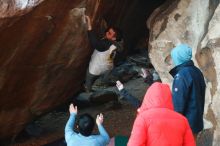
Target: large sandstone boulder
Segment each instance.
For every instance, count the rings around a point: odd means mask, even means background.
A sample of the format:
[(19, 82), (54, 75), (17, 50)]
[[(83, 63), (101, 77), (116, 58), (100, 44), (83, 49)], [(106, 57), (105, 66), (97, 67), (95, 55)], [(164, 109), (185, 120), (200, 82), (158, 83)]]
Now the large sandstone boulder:
[[(70, 97), (80, 89), (83, 81), (90, 55), (92, 50), (88, 46), (87, 31), (84, 17), (86, 4), (86, 1), (76, 0), (60, 0), (56, 1), (52, 0), (9, 0), (11, 1), (0, 0), (0, 47), (1, 51), (0, 56), (0, 127), (0, 139), (14, 136), (23, 129), (25, 125), (36, 117), (50, 110), (67, 101), (68, 97)], [(90, 3), (88, 10), (94, 10), (96, 2), (87, 1)]]
[(159, 73), (163, 81), (172, 84), (172, 79), (168, 72), (173, 67), (167, 64), (167, 59), (169, 56), (171, 49), (176, 45), (180, 43), (186, 43), (190, 45), (193, 49), (193, 59), (195, 63), (202, 71), (205, 77), (207, 85), (206, 95), (205, 112), (204, 114), (205, 128), (208, 129), (211, 141), (213, 140), (212, 145), (218, 145), (220, 140), (220, 131), (219, 127), (220, 119), (219, 121), (220, 111), (218, 107), (220, 105), (219, 96), (220, 96), (218, 83), (220, 82), (220, 67), (218, 64), (219, 60), (220, 46), (220, 31), (219, 27), (220, 23), (220, 8), (219, 1), (213, 0), (182, 0), (178, 1), (175, 1), (172, 3), (169, 1), (159, 8), (154, 11), (147, 23), (151, 31), (150, 34), (150, 40), (149, 44), (150, 50), (150, 57), (153, 64), (156, 69)]

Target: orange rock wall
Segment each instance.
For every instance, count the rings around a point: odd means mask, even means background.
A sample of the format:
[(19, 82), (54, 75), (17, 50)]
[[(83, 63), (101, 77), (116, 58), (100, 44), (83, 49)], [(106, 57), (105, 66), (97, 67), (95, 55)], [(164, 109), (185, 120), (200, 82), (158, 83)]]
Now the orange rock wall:
[[(28, 122), (36, 116), (46, 112), (63, 103), (71, 96), (79, 90), (83, 81), (91, 50), (88, 46), (86, 27), (83, 17), (85, 9), (81, 8), (85, 3), (85, 2), (69, 0), (56, 0), (45, 0), (40, 3), (36, 1), (36, 5), (33, 6), (30, 11), (24, 10), (16, 11), (20, 14), (11, 11), (8, 17), (1, 18), (0, 21), (5, 23), (1, 26), (0, 45), (1, 52), (0, 56), (0, 119), (5, 119), (0, 121), (0, 137), (5, 137), (14, 135), (20, 131), (24, 126)], [(12, 11), (16, 9), (9, 9)]]

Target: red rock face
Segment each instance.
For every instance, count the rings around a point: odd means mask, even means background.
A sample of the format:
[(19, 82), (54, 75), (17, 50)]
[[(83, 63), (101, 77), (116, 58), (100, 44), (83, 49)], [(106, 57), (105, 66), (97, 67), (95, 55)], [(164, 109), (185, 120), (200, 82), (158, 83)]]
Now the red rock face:
[[(115, 25), (122, 28), (126, 37), (124, 39), (126, 48), (129, 50), (135, 47), (140, 39), (145, 39), (147, 35), (147, 31), (145, 22), (147, 18), (153, 10), (158, 4), (151, 2), (133, 0), (128, 2), (124, 0), (112, 0), (111, 2), (104, 0), (100, 1), (88, 0), (30, 0), (0, 0), (0, 50), (1, 48), (0, 58), (0, 138), (12, 137), (19, 133), (29, 121), (33, 120), (37, 116), (53, 109), (57, 106), (65, 102), (71, 96), (78, 92), (84, 80), (85, 74), (92, 50), (89, 45), (87, 37), (87, 31), (84, 19), (84, 14), (91, 16), (94, 24), (94, 29), (100, 28), (103, 24), (103, 20), (110, 25)], [(158, 0), (160, 3), (165, 0)]]
[[(85, 9), (76, 7), (83, 7), (84, 4), (80, 1), (67, 0), (61, 1), (48, 0), (40, 3), (40, 1), (36, 0), (36, 1), (32, 8), (26, 7), (26, 9), (18, 11), (16, 8), (12, 8), (7, 11), (0, 11), (1, 16), (5, 16), (0, 21), (3, 22), (0, 29), (0, 46), (1, 50), (0, 57), (0, 119), (0, 138), (12, 136), (18, 133), (24, 126), (28, 122), (34, 117), (52, 109), (58, 105), (63, 103), (71, 96), (79, 90), (84, 79), (84, 76), (90, 56), (92, 50), (88, 46), (86, 27), (83, 17)], [(9, 2), (8, 2), (8, 7), (15, 6)], [(90, 7), (94, 9), (91, 2)], [(0, 6), (3, 7), (1, 1)]]
[[(1, 28), (3, 28), (11, 25), (16, 21), (18, 20), (18, 17), (23, 15), (27, 13), (32, 10), (32, 9), (43, 1), (44, 0), (31, 0), (33, 1), (25, 0), (10, 0), (4, 1), (6, 0), (0, 0), (0, 20), (1, 18), (0, 24)], [(17, 20), (16, 18), (17, 16)]]

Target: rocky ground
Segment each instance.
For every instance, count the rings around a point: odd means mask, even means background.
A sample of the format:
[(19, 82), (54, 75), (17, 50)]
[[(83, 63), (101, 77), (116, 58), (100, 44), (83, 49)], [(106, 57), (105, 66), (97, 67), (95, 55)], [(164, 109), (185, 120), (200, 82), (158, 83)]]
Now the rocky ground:
[[(73, 102), (78, 105), (79, 109), (79, 114), (87, 112), (95, 117), (100, 112), (104, 114), (104, 126), (108, 132), (111, 137), (118, 135), (129, 136), (131, 131), (132, 127), (136, 114), (136, 110), (130, 105), (126, 102), (120, 99), (119, 93), (115, 85), (115, 81), (118, 80), (122, 81), (124, 83), (124, 87), (133, 95), (141, 100), (143, 97), (148, 87), (148, 86), (144, 81), (142, 77), (140, 77), (139, 73), (142, 67), (147, 68), (152, 72), (154, 68), (149, 68), (150, 66), (145, 58), (136, 55), (127, 59), (127, 61), (125, 62), (112, 73), (109, 75), (109, 79), (103, 83), (101, 79), (97, 80), (93, 87), (94, 92), (88, 93), (83, 92), (71, 98), (70, 102), (53, 111), (43, 116), (29, 124), (26, 128), (15, 140), (10, 146), (38, 146), (42, 145), (47, 146), (64, 146), (65, 144), (63, 137), (64, 135), (64, 127), (68, 119), (69, 115), (68, 109), (69, 103)], [(198, 146), (205, 146), (207, 142), (206, 139), (210, 139), (207, 136), (209, 131), (205, 131), (199, 136), (198, 141)], [(93, 130), (96, 134), (97, 129)], [(77, 99), (77, 103), (75, 100), (72, 99)]]

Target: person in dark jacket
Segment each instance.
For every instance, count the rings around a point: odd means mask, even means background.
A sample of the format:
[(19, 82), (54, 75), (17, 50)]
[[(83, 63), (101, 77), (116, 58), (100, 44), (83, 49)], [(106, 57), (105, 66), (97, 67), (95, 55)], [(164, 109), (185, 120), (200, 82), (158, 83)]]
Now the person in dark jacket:
[[(118, 80), (117, 82), (116, 80), (116, 86), (119, 91), (121, 98), (121, 99), (125, 100), (135, 108), (138, 109), (140, 107), (141, 103), (141, 101), (137, 98), (132, 95), (125, 89), (123, 84)], [(144, 80), (145, 83), (149, 86), (155, 82), (158, 81), (156, 82), (160, 81), (158, 73), (154, 70), (152, 73), (148, 70), (143, 68), (141, 70), (140, 76), (142, 76)]]
[(116, 53), (117, 46), (115, 42), (116, 41), (120, 41), (122, 36), (122, 35), (121, 31), (117, 28), (112, 26), (112, 27), (107, 28), (105, 32), (105, 36), (101, 39), (98, 39), (96, 35), (92, 30), (92, 27), (90, 19), (87, 15), (86, 17), (88, 28), (88, 37), (91, 45), (94, 50), (93, 54), (92, 54), (87, 73), (86, 78), (85, 87), (86, 91), (90, 92), (93, 84), (98, 77), (104, 73), (113, 69), (113, 64)]
[(183, 115), (188, 119), (190, 126), (193, 132), (195, 138), (198, 133), (203, 130), (203, 113), (204, 111), (205, 93), (206, 86), (205, 81), (202, 72), (196, 67), (191, 59), (192, 57), (192, 50), (188, 45), (184, 44), (181, 44), (172, 49), (171, 54), (172, 62), (173, 62), (175, 66), (170, 72), (170, 73), (173, 77), (174, 78), (172, 88), (172, 97), (175, 111), (182, 114)]
[(124, 90), (124, 86), (120, 81), (116, 81), (116, 86), (119, 91), (120, 95), (122, 98), (123, 99), (124, 99), (136, 109), (138, 109), (141, 105), (141, 101), (137, 98), (132, 95), (125, 89)]

